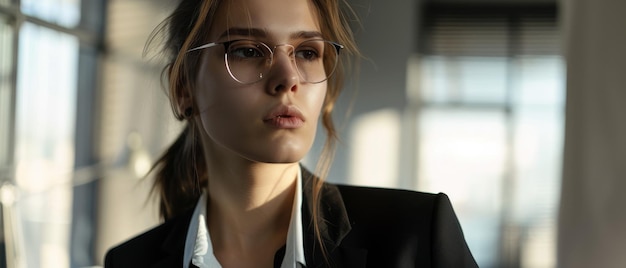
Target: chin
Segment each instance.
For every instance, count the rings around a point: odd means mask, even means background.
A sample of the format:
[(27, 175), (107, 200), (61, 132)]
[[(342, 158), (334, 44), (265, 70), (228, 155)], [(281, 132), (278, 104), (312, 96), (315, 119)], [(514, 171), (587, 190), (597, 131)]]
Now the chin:
[(263, 150), (258, 150), (246, 156), (245, 157), (255, 162), (268, 163), (278, 163), (282, 164), (293, 163), (301, 161), (305, 156), (308, 150), (307, 148), (303, 148), (301, 147), (295, 148), (288, 146), (278, 146), (274, 147), (268, 148), (263, 148)]
[(273, 153), (269, 155), (263, 154), (265, 155), (258, 155), (252, 156), (247, 158), (251, 160), (252, 161), (261, 163), (284, 164), (295, 163), (300, 161), (304, 158), (304, 154), (277, 154)]

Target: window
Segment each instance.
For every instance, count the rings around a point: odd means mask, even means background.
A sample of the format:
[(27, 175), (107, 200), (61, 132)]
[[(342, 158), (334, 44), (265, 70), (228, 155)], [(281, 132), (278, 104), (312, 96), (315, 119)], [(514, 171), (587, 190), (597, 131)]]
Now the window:
[(13, 56), (14, 45), (14, 28), (12, 27), (10, 17), (0, 14), (0, 179), (8, 178), (8, 166), (11, 160), (11, 141), (12, 137), (10, 131), (12, 123), (12, 106), (13, 93), (12, 86), (14, 79), (12, 72), (15, 60)]
[(93, 264), (88, 251), (76, 251), (71, 248), (90, 248), (93, 241), (83, 226), (89, 226), (93, 220), (91, 208), (87, 206), (94, 202), (94, 197), (74, 199), (95, 188), (95, 184), (77, 185), (76, 171), (94, 163), (89, 157), (92, 141), (90, 136), (92, 124), (90, 119), (93, 93), (97, 87), (95, 82), (96, 62), (100, 46), (102, 18), (100, 1), (62, 0), (28, 0), (14, 1), (0, 0), (0, 107), (0, 197), (3, 213), (2, 221), (6, 258), (0, 267), (55, 267), (88, 266)]
[(564, 84), (563, 65), (559, 47), (559, 33), (556, 21), (556, 7), (552, 5), (531, 7), (506, 6), (502, 7), (426, 5), (418, 64), (418, 86), (420, 99), (412, 105), (419, 107), (418, 126), (418, 186), (420, 190), (449, 193), (463, 225), (469, 245), (481, 267), (553, 267), (555, 263), (556, 212), (560, 182), (560, 169), (563, 132)]

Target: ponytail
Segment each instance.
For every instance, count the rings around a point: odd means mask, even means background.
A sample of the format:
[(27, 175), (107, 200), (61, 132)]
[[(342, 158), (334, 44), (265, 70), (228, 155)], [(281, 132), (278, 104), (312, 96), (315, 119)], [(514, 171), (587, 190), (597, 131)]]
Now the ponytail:
[(154, 183), (152, 187), (152, 194), (158, 194), (159, 198), (159, 213), (161, 218), (165, 220), (170, 219), (177, 215), (194, 207), (207, 182), (206, 171), (206, 166), (197, 130), (192, 121), (188, 121), (185, 128), (174, 142), (155, 163), (152, 169), (156, 172)]

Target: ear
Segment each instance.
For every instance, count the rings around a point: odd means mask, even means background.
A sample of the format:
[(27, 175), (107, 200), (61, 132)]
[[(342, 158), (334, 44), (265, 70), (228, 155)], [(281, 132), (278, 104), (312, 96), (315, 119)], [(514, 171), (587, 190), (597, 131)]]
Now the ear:
[(192, 89), (187, 87), (189, 87), (188, 83), (185, 83), (185, 78), (181, 77), (172, 77), (173, 65), (170, 65), (168, 69), (169, 78), (178, 80), (181, 82), (175, 83), (175, 86), (170, 85), (170, 94), (171, 102), (175, 111), (174, 111), (177, 118), (182, 119), (186, 118), (185, 112), (187, 109), (192, 108), (192, 110), (194, 106)]
[(189, 110), (193, 111), (194, 104), (190, 89), (184, 88), (178, 88), (176, 93), (176, 112), (177, 114), (181, 119), (186, 118), (191, 116)]

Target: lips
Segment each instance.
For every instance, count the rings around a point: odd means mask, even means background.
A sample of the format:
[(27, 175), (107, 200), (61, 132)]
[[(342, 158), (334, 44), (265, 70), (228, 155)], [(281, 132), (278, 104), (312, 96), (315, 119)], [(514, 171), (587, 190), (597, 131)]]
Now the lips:
[(289, 105), (279, 105), (273, 109), (263, 118), (263, 122), (273, 127), (281, 129), (293, 129), (298, 128), (304, 125), (305, 120), (303, 115), (295, 106)]

